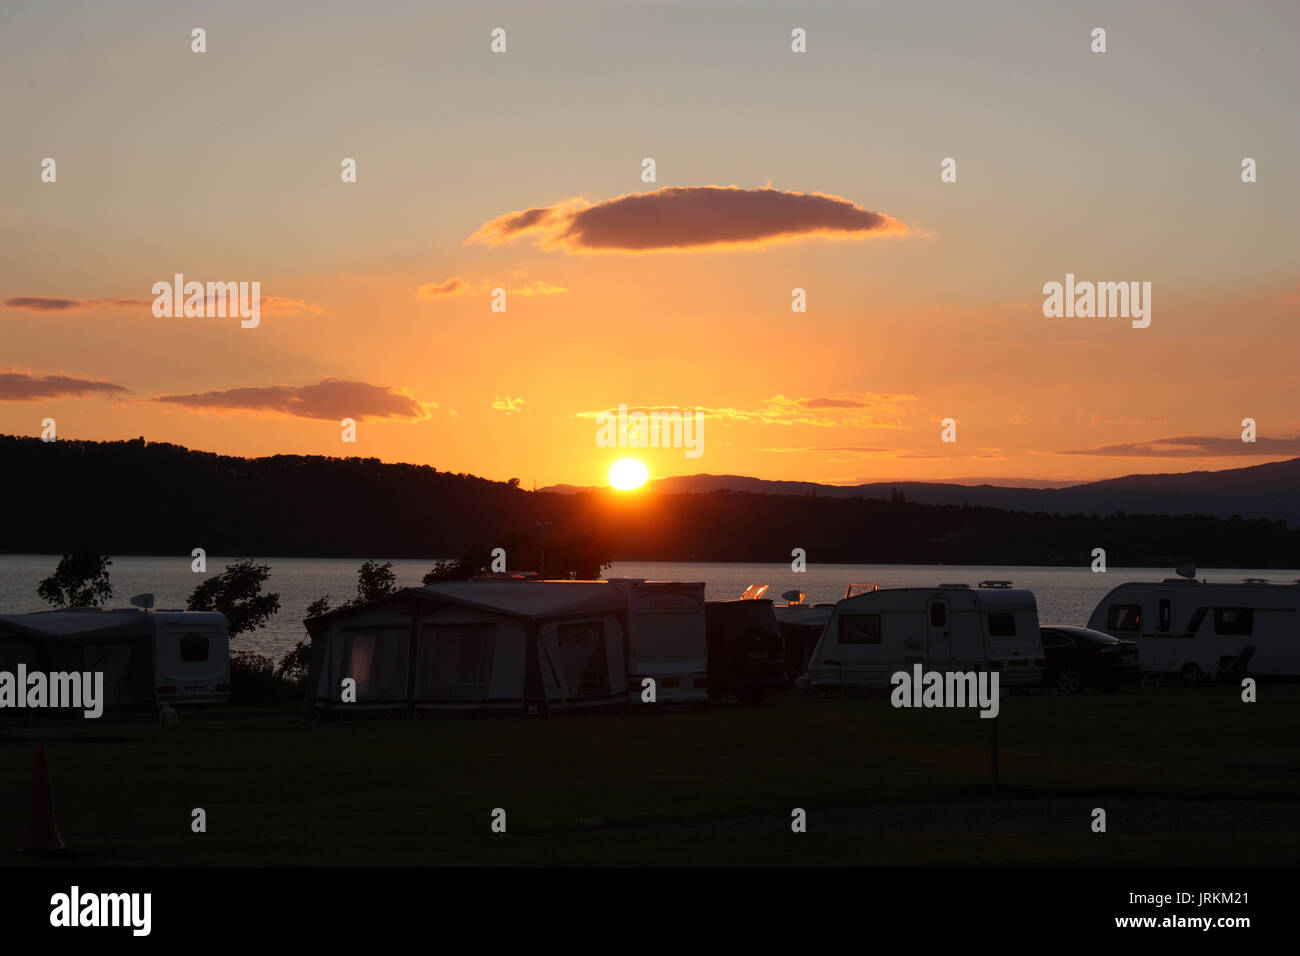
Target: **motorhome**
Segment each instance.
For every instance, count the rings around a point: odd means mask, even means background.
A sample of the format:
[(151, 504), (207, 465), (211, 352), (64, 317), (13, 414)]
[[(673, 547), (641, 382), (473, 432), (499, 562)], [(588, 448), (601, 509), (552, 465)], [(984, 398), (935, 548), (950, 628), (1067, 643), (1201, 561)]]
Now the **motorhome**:
[(1129, 582), (1113, 588), (1094, 609), (1087, 626), (1138, 643), (1142, 671), (1154, 674), (1175, 674), (1188, 684), (1222, 673), (1241, 659), (1246, 673), (1259, 676), (1287, 677), (1300, 676), (1300, 584), (1270, 584), (1266, 579), (1250, 578), (1237, 583), (1200, 581), (1190, 575), (1153, 582)]
[(231, 698), (230, 660), (226, 617), (220, 613), (163, 610), (76, 608), (0, 616), (0, 670), (13, 671), (20, 662), (31, 672), (91, 671), (103, 673), (106, 705), (109, 710), (148, 710), (163, 702), (173, 705), (224, 703)]
[(1035, 598), (1030, 590), (1010, 588), (1006, 582), (985, 582), (979, 587), (952, 584), (929, 588), (879, 588), (845, 598), (835, 605), (805, 670), (795, 686), (808, 689), (835, 687), (887, 687), (894, 672), (910, 671), (915, 663), (939, 671), (998, 671), (1002, 688), (1038, 686), (1045, 664)]
[(627, 657), (629, 700), (634, 705), (641, 703), (643, 682), (647, 677), (654, 680), (656, 703), (688, 703), (702, 706), (707, 703), (708, 655), (704, 583), (652, 581), (638, 578), (611, 578), (608, 583), (626, 591), (628, 620)]

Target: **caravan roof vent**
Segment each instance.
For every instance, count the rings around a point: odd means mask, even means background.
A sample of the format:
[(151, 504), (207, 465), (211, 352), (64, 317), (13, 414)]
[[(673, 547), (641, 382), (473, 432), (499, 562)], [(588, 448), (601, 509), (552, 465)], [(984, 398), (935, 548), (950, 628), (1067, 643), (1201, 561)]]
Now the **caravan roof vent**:
[(760, 600), (769, 588), (769, 585), (749, 585), (742, 594), (740, 600)]
[(1008, 580), (986, 580), (980, 582), (978, 586), (981, 588), (1011, 588), (1012, 582)]
[(943, 583), (937, 586), (940, 588), (954, 588), (969, 589), (970, 585), (966, 583)]
[(1243, 578), (1243, 583), (1248, 584), (1268, 584), (1270, 580), (1263, 578), (1251, 577)]

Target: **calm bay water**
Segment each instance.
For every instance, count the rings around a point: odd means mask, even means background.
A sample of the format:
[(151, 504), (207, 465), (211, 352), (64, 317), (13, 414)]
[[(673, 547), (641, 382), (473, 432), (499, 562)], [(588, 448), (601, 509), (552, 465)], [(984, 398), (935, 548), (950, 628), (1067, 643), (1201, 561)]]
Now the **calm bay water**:
[[(871, 583), (882, 587), (931, 586), (943, 583), (977, 584), (984, 580), (1007, 580), (1034, 591), (1043, 623), (1085, 624), (1093, 608), (1112, 587), (1129, 580), (1157, 580), (1174, 574), (1171, 569), (1111, 568), (1102, 575), (1087, 568), (905, 565), (810, 565), (805, 573), (792, 573), (787, 563), (725, 563), (619, 562), (606, 575), (705, 582), (708, 600), (734, 599), (750, 584), (770, 584), (767, 596), (779, 601), (779, 594), (792, 588), (807, 592), (809, 603), (839, 600), (849, 583)], [(335, 606), (354, 596), (360, 559), (273, 558), (262, 561), (273, 569), (266, 589), (280, 593), (281, 610), (264, 629), (237, 637), (233, 646), (278, 658), (306, 634), (301, 623), (308, 605), (325, 594)], [(110, 572), (114, 595), (107, 607), (127, 606), (131, 595), (152, 591), (158, 608), (183, 608), (187, 597), (205, 576), (191, 572), (189, 556), (169, 557), (115, 557)], [(54, 571), (58, 555), (0, 555), (0, 613), (22, 613), (48, 609), (35, 593), (39, 581)], [(1246, 577), (1262, 577), (1281, 583), (1300, 579), (1300, 570), (1200, 569), (1197, 576), (1213, 581), (1238, 581)], [(400, 586), (416, 586), (437, 559), (409, 560), (392, 561)], [(234, 559), (208, 556), (209, 577)]]

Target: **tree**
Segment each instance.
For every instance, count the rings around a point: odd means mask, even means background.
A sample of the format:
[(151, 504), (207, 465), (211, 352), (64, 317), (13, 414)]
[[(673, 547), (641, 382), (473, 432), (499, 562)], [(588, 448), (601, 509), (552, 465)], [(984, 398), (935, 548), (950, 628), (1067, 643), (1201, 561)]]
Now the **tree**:
[[(283, 656), (276, 666), (274, 671), (276, 678), (295, 685), (304, 685), (309, 674), (311, 645), (310, 640), (299, 640), (292, 649)], [(330, 610), (328, 595), (324, 595), (310, 604), (306, 610), (306, 617), (311, 618), (325, 614)]]
[(358, 573), (357, 596), (350, 604), (363, 604), (381, 598), (398, 590), (395, 574), (392, 569), (392, 562), (387, 562), (382, 565), (372, 560), (368, 560), (360, 566)]
[(55, 607), (98, 607), (112, 595), (108, 569), (112, 562), (110, 558), (90, 549), (81, 549), (72, 553), (64, 553), (53, 574), (40, 582), (37, 589), (38, 596)]
[(597, 580), (601, 578), (603, 570), (612, 564), (613, 544), (608, 535), (599, 531), (578, 532), (568, 538), (552, 551), (548, 549), (547, 561), (548, 571), (553, 577), (586, 580)]
[(230, 637), (264, 627), (268, 621), (280, 608), (279, 593), (262, 594), (262, 587), (271, 573), (268, 565), (259, 565), (246, 558), (230, 565), (221, 574), (202, 581), (187, 601), (187, 608), (192, 611), (216, 611), (225, 615)]

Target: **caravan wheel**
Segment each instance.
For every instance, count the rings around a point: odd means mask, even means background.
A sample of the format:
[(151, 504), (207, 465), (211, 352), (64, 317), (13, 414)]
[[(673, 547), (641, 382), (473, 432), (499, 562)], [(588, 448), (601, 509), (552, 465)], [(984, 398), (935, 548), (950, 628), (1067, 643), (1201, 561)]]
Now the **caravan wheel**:
[(1057, 677), (1057, 690), (1064, 695), (1072, 695), (1080, 693), (1083, 688), (1083, 681), (1080, 672), (1075, 668), (1066, 666), (1059, 671)]

